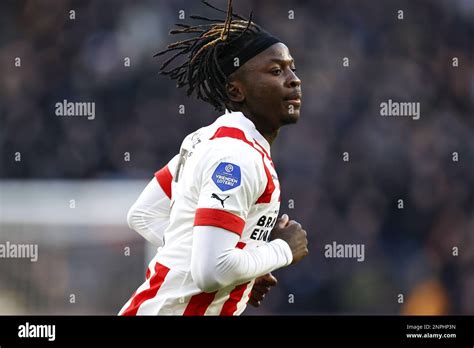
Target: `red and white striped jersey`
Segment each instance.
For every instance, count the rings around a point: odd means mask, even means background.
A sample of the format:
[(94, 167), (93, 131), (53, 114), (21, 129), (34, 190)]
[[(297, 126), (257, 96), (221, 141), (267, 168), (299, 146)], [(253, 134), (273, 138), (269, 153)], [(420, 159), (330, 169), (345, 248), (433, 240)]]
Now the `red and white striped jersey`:
[(264, 137), (258, 132), (253, 123), (240, 112), (232, 112), (219, 117), (215, 122), (188, 135), (182, 143), (179, 153), (162, 169), (155, 173), (156, 178), (170, 200), (170, 216), (169, 225), (164, 232), (164, 243), (150, 263), (147, 273), (147, 278), (121, 310), (119, 315), (239, 315), (245, 310), (254, 280), (241, 284), (235, 284), (210, 293), (202, 292), (193, 281), (190, 268), (194, 226), (216, 226), (240, 235), (240, 240), (236, 247), (245, 249), (256, 248), (267, 242), (269, 235), (277, 220), (280, 206), (280, 188), (277, 175), (270, 154), (270, 146)]

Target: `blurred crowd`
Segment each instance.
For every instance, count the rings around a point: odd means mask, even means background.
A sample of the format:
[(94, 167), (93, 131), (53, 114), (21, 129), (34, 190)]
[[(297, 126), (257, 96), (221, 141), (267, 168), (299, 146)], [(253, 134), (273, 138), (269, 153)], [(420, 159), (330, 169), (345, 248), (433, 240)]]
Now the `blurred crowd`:
[[(303, 223), (310, 237), (310, 256), (297, 266), (275, 272), (280, 281), (262, 308), (248, 312), (262, 314), (323, 313), (394, 314), (399, 313), (474, 314), (474, 62), (473, 58), (474, 2), (461, 0), (413, 1), (269, 1), (234, 0), (234, 10), (246, 16), (253, 9), (254, 20), (281, 39), (290, 47), (303, 88), (303, 106), (299, 124), (282, 129), (271, 151), (283, 189), (281, 212)], [(161, 0), (82, 1), (40, 0), (0, 2), (0, 109), (1, 179), (44, 179), (149, 178), (176, 153), (183, 138), (192, 131), (211, 122), (220, 114), (204, 103), (190, 99), (170, 81), (157, 73), (161, 62), (152, 55), (177, 38), (167, 35), (174, 22), (188, 22), (190, 13), (222, 17), (198, 2)], [(324, 245), (334, 242), (365, 244), (365, 261), (324, 258)], [(388, 100), (420, 102), (421, 119), (380, 116), (380, 103)], [(55, 116), (54, 105), (64, 100), (96, 103), (96, 118)], [(117, 298), (117, 306), (103, 310), (114, 314), (124, 301)], [(185, 20), (179, 19), (179, 10), (184, 10)], [(212, 2), (224, 8), (225, 0)], [(15, 161), (15, 153), (21, 153), (21, 161)], [(18, 56), (22, 66), (14, 65)], [(342, 65), (346, 56), (350, 65)]]

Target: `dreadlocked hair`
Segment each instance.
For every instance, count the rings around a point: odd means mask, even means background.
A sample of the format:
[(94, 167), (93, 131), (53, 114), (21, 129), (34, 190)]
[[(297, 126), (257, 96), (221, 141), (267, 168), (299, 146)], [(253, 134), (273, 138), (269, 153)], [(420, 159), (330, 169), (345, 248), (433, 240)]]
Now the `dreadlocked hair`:
[[(197, 15), (190, 15), (191, 19), (204, 21), (209, 23), (196, 25), (174, 24), (180, 28), (171, 30), (169, 34), (184, 34), (197, 33), (197, 36), (170, 44), (166, 49), (154, 55), (154, 57), (161, 56), (171, 52), (176, 52), (160, 66), (160, 74), (167, 75), (173, 80), (177, 80), (177, 88), (186, 88), (187, 97), (195, 93), (196, 98), (211, 104), (217, 111), (224, 111), (224, 108), (232, 109), (225, 88), (229, 78), (224, 74), (218, 60), (227, 57), (231, 57), (239, 51), (242, 40), (250, 39), (263, 30), (252, 21), (252, 12), (247, 20), (239, 15), (232, 12), (232, 0), (228, 1), (227, 11), (218, 8), (203, 0), (204, 4), (221, 13), (227, 13), (225, 20), (202, 17)], [(166, 69), (171, 63), (175, 63), (178, 58), (186, 57), (185, 61), (171, 68)]]

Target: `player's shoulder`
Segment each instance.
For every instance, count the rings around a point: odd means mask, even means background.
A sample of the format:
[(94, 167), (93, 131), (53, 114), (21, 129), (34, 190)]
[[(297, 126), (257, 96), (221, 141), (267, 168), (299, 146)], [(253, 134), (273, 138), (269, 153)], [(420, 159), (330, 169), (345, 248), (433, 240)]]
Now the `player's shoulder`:
[(186, 136), (183, 141), (181, 148), (193, 153), (199, 153), (203, 156), (210, 157), (215, 157), (226, 156), (246, 158), (249, 162), (254, 161), (261, 160), (261, 154), (256, 146), (252, 137), (243, 130), (239, 128), (222, 126), (218, 124), (211, 124), (211, 125), (200, 128)]
[(205, 150), (209, 155), (211, 157), (232, 157), (248, 164), (257, 164), (262, 162), (262, 155), (257, 149), (252, 138), (247, 135), (242, 131), (238, 138), (236, 137), (228, 136), (218, 137), (212, 136), (205, 142)]
[(205, 126), (188, 135), (183, 142), (182, 150), (184, 149), (190, 161), (190, 172), (198, 181), (203, 180), (206, 175), (213, 178), (220, 175), (233, 175), (240, 178), (253, 188), (257, 193), (260, 189), (260, 184), (265, 181), (266, 176), (263, 166), (262, 153), (257, 150), (253, 138), (243, 130), (235, 127), (229, 127), (225, 128), (214, 125)]

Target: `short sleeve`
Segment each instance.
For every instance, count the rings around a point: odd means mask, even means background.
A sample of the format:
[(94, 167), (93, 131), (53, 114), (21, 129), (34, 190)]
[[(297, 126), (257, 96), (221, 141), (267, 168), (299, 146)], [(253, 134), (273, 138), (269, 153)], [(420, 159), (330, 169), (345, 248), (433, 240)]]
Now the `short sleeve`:
[(252, 206), (256, 201), (261, 193), (262, 179), (259, 166), (256, 156), (243, 147), (236, 145), (231, 154), (224, 151), (210, 152), (204, 157), (199, 172), (195, 174), (200, 177), (199, 184), (199, 197), (195, 217), (194, 226), (210, 226), (219, 227), (241, 235), (245, 225), (245, 221)]

